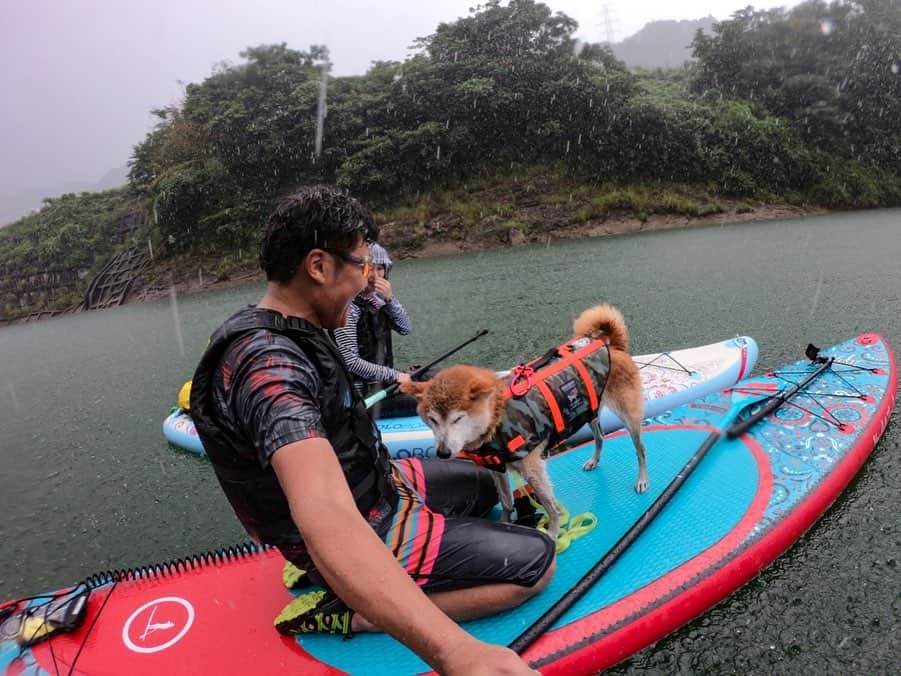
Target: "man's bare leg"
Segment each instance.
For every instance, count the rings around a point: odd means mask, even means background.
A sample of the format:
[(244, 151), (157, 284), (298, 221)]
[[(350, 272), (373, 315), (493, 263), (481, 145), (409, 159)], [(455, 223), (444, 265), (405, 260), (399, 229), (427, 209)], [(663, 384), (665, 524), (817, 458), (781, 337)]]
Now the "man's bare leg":
[[(430, 600), (452, 619), (458, 622), (488, 616), (520, 605), (543, 590), (551, 580), (556, 568), (556, 558), (542, 577), (532, 588), (513, 584), (492, 584), (451, 591), (428, 593)], [(352, 631), (357, 632), (382, 631), (359, 614), (354, 614), (351, 623)]]

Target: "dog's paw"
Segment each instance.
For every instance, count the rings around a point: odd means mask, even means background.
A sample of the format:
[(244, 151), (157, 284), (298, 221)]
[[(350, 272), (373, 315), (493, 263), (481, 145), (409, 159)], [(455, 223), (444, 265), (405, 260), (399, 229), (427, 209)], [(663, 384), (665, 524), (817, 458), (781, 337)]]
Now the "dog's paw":
[(598, 466), (598, 462), (592, 458), (585, 462), (582, 467), (584, 471), (589, 471), (593, 470)]
[(647, 491), (649, 487), (649, 480), (645, 478), (646, 479), (640, 479), (636, 482), (635, 489), (636, 493), (643, 493)]

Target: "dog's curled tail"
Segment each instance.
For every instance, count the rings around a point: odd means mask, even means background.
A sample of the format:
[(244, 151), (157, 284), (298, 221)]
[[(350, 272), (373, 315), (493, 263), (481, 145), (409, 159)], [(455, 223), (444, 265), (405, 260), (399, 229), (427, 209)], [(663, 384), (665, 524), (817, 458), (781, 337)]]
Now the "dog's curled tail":
[(573, 321), (574, 336), (587, 336), (593, 339), (605, 340), (611, 347), (628, 352), (629, 336), (624, 317), (619, 309), (609, 304), (602, 304), (586, 310)]

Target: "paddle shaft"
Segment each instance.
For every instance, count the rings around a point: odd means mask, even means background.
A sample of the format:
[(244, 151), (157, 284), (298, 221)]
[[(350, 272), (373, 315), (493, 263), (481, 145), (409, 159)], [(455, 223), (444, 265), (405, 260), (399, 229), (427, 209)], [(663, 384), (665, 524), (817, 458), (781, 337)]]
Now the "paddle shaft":
[[(508, 646), (520, 655), (565, 614), (600, 578), (637, 539), (667, 504), (675, 493), (685, 482), (708, 452), (724, 434), (731, 439), (746, 431), (749, 427), (774, 411), (832, 365), (833, 359), (823, 361), (820, 367), (801, 383), (773, 399), (776, 405), (771, 402), (750, 417), (751, 423), (746, 420), (732, 423), (725, 429), (716, 430), (709, 435), (698, 449), (652, 504), (627, 531), (573, 587)], [(733, 419), (754, 402), (746, 401), (731, 407), (725, 414), (723, 424)], [(758, 400), (770, 395), (760, 395)]]
[[(410, 374), (413, 379), (423, 374), (436, 365), (454, 354), (471, 343), (477, 340), (489, 332), (487, 329), (481, 329), (472, 337), (443, 354), (429, 363), (415, 370)], [(370, 408), (377, 403), (396, 394), (399, 387), (399, 383), (395, 383), (384, 389), (375, 393), (365, 400), (366, 407)]]

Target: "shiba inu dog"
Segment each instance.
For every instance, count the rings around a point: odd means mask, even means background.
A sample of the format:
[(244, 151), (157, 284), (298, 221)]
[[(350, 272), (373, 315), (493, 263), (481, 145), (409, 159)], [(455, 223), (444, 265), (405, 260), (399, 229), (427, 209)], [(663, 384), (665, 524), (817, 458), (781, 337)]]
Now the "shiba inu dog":
[(604, 304), (586, 310), (573, 322), (573, 338), (540, 358), (518, 367), (502, 379), (490, 370), (466, 365), (456, 365), (443, 370), (429, 381), (404, 383), (399, 389), (418, 398), (417, 412), (434, 433), (436, 455), (444, 459), (462, 454), (497, 471), (495, 479), (506, 521), (513, 512), (513, 497), (505, 472), (508, 464), (525, 479), (549, 515), (548, 535), (557, 538), (562, 510), (556, 501), (543, 456), (588, 422), (595, 437), (594, 455), (582, 467), (587, 471), (597, 467), (604, 439), (597, 420), (602, 400), (622, 420), (632, 439), (638, 458), (638, 478), (634, 489), (639, 493), (647, 490), (649, 483), (640, 426), (645, 408), (640, 374), (628, 351), (629, 335), (623, 315), (617, 308)]

